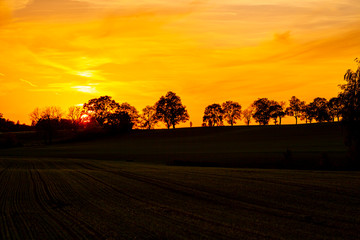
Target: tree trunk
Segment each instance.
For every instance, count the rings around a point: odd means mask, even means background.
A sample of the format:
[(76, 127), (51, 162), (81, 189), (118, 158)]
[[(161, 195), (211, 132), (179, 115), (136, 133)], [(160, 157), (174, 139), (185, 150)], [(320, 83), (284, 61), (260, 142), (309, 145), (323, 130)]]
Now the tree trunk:
[(297, 117), (295, 117), (296, 121), (296, 126), (297, 124)]

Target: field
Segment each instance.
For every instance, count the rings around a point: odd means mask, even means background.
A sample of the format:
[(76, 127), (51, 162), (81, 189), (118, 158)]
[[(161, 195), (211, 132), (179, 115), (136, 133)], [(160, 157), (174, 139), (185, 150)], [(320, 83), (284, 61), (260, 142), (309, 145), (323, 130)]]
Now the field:
[[(136, 131), (130, 134), (82, 142), (56, 144), (52, 146), (33, 146), (0, 150), (0, 239), (360, 239), (360, 177), (358, 171), (338, 171), (283, 169), (263, 169), (286, 162), (286, 149), (290, 149), (293, 160), (291, 167), (307, 168), (311, 166), (319, 167), (319, 160), (326, 158), (333, 164), (341, 164), (346, 155), (340, 127), (335, 124), (326, 125), (270, 127), (207, 128), (181, 129), (173, 131)], [(234, 166), (248, 166), (256, 163), (261, 168), (234, 168)], [(307, 164), (300, 164), (303, 156)]]
[(1, 158), (1, 181), (2, 185), (0, 194), (1, 218), (1, 239), (187, 239), (358, 239), (360, 222), (360, 198), (359, 194), (360, 180), (357, 172), (325, 172), (282, 170), (229, 169), (219, 168), (177, 167), (122, 162), (67, 159), (25, 159)]
[(16, 149), (2, 150), (0, 154), (4, 156), (64, 157), (106, 160), (116, 160), (173, 165), (190, 166), (237, 167), (287, 168), (310, 169), (323, 168), (326, 164), (337, 169), (341, 168), (345, 163), (346, 158), (343, 131), (339, 123), (328, 123), (324, 124), (291, 125), (277, 126), (253, 126), (205, 128), (193, 128), (169, 130), (136, 130), (128, 134), (103, 138), (88, 141), (58, 144), (51, 146), (35, 146)]

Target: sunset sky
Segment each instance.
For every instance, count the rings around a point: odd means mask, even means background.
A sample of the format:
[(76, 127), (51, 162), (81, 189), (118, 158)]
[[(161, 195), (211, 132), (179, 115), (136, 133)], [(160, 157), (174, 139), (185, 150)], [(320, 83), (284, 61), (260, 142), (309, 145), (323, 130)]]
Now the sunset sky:
[[(356, 66), (353, 60), (360, 55), (360, 5), (358, 0), (181, 0), (174, 1), (162, 0), (0, 0), (0, 111), (5, 117), (15, 121), (30, 123), (29, 114), (35, 107), (59, 106), (65, 110), (70, 106), (84, 103), (93, 98), (109, 94), (119, 103), (128, 102), (140, 111), (147, 105), (152, 105), (169, 90), (174, 91), (181, 97), (195, 126), (201, 125), (204, 109), (207, 105), (228, 100), (238, 101), (244, 109), (259, 97), (266, 97), (280, 101), (287, 101), (294, 95), (308, 102), (317, 96), (329, 98), (337, 95), (345, 71)], [(288, 123), (296, 121), (291, 118)]]

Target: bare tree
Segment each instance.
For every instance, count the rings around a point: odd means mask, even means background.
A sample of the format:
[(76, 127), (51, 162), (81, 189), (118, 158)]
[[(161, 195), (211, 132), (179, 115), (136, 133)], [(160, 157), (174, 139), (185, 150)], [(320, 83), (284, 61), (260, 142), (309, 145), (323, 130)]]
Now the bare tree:
[(75, 129), (76, 130), (79, 126), (81, 122), (81, 119), (84, 113), (82, 108), (77, 106), (72, 106), (70, 107), (69, 107), (67, 116), (70, 120), (72, 124)]
[(41, 118), (41, 111), (38, 107), (34, 109), (33, 112), (30, 113), (29, 116), (32, 123), (32, 127), (33, 125), (34, 127)]

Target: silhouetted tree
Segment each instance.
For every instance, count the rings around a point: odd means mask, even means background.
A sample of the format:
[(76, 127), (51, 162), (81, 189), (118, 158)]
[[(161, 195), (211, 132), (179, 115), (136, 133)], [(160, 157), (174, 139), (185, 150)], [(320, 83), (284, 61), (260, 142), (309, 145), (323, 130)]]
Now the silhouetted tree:
[(329, 113), (330, 116), (333, 122), (335, 121), (335, 119), (336, 117), (338, 122), (340, 118), (342, 113), (343, 107), (341, 99), (338, 97), (334, 97), (330, 99), (328, 103)]
[(114, 113), (110, 113), (107, 118), (107, 120), (104, 127), (112, 131), (113, 132), (126, 132), (132, 129), (132, 128), (134, 124), (132, 121), (132, 120), (128, 113), (123, 111), (122, 111), (119, 110)]
[(266, 125), (268, 124), (271, 117), (271, 110), (272, 102), (267, 98), (259, 98), (258, 100), (254, 101), (253, 105), (255, 110), (252, 117), (253, 117), (255, 121), (261, 125)]
[(224, 120), (226, 120), (232, 127), (235, 123), (236, 125), (236, 120), (240, 120), (241, 118), (241, 106), (238, 102), (228, 101), (227, 101), (222, 104), (223, 116)]
[(141, 127), (148, 129), (153, 129), (156, 125), (158, 121), (158, 119), (156, 115), (156, 110), (155, 106), (151, 106), (147, 105), (142, 111), (143, 112), (140, 117), (141, 121)]
[(110, 114), (115, 113), (119, 110), (120, 105), (109, 96), (103, 96), (101, 97), (92, 99), (87, 102), (89, 103), (85, 103), (83, 106), (85, 113), (95, 119), (100, 126), (105, 126), (109, 119)]
[[(24, 131), (28, 131), (33, 130), (33, 128), (29, 126), (24, 124), (20, 124), (19, 120), (15, 125), (15, 122), (8, 119), (5, 119), (3, 114), (1, 112), (0, 114), (0, 132), (13, 132)], [(9, 145), (13, 146), (12, 144)], [(0, 143), (1, 145), (1, 141)]]
[(139, 113), (135, 107), (130, 105), (129, 103), (125, 102), (126, 103), (122, 103), (119, 108), (121, 110), (119, 111), (125, 112), (130, 116), (132, 124), (133, 123), (134, 128), (138, 127), (140, 123), (139, 118)]
[(6, 132), (15, 130), (15, 124), (14, 122), (4, 118), (4, 116), (1, 112), (0, 115), (0, 132)]
[(348, 70), (344, 76), (345, 84), (340, 85), (341, 90), (339, 97), (343, 105), (342, 113), (344, 130), (345, 136), (345, 144), (348, 148), (348, 157), (350, 161), (349, 164), (350, 167), (359, 169), (360, 167), (360, 107), (360, 59), (356, 58), (355, 60), (358, 64), (358, 67), (356, 71)]
[(270, 113), (270, 117), (274, 120), (274, 124), (277, 125), (278, 121), (278, 117), (280, 121), (280, 126), (281, 124), (281, 119), (285, 114), (283, 107), (277, 102), (275, 101), (271, 101), (271, 104), (269, 109)]
[(305, 120), (307, 124), (308, 123), (312, 123), (316, 116), (316, 110), (314, 105), (310, 104), (304, 104), (306, 105), (302, 106), (302, 109), (300, 117), (301, 120)]
[(343, 118), (346, 120), (351, 121), (355, 121), (360, 120), (360, 68), (359, 59), (355, 59), (355, 61), (357, 61), (359, 65), (357, 70), (355, 71), (350, 70), (352, 69), (347, 70), (346, 74), (344, 75), (344, 79), (346, 83), (342, 85), (340, 85), (341, 90), (342, 90), (339, 96), (343, 104)]
[(175, 126), (181, 122), (185, 122), (189, 120), (189, 116), (185, 106), (183, 105), (179, 96), (178, 96), (173, 92), (169, 91), (166, 95), (161, 97), (155, 105), (157, 118), (161, 121), (165, 123), (168, 129), (172, 126), (174, 128), (176, 127)]
[(32, 119), (32, 123), (36, 128), (37, 130), (43, 134), (44, 139), (45, 143), (51, 144), (54, 136), (56, 132), (60, 127), (61, 125), (61, 121), (63, 114), (61, 108), (52, 106), (51, 107), (47, 107), (41, 110), (39, 108), (35, 108), (33, 112), (30, 115), (31, 121)]
[(278, 104), (282, 107), (279, 109), (278, 115), (279, 119), (279, 124), (280, 126), (282, 122), (282, 118), (286, 116), (286, 102), (282, 101)]
[(316, 114), (315, 115), (315, 120), (319, 122), (323, 122), (331, 120), (330, 119), (329, 111), (328, 107), (328, 103), (326, 99), (324, 98), (316, 97), (310, 104), (311, 107)]
[(223, 124), (223, 115), (224, 113), (222, 107), (218, 104), (214, 104), (207, 106), (205, 109), (203, 119), (203, 123), (208, 124), (206, 125), (210, 127), (215, 126), (222, 126)]
[(249, 126), (249, 125), (251, 121), (252, 116), (254, 113), (254, 108), (252, 105), (250, 106), (242, 112), (242, 113), (244, 120), (245, 124)]
[(72, 106), (70, 107), (69, 107), (67, 116), (71, 122), (71, 124), (76, 131), (79, 127), (82, 119), (81, 119), (84, 113), (82, 108), (77, 106)]
[(286, 110), (286, 115), (290, 116), (294, 116), (296, 120), (296, 125), (298, 121), (299, 116), (300, 117), (305, 104), (305, 102), (301, 100), (294, 96), (292, 96), (292, 98), (288, 101), (290, 102), (289, 106)]
[(41, 118), (41, 110), (39, 108), (35, 108), (29, 115), (30, 119), (32, 123), (32, 127), (33, 125), (34, 127)]

